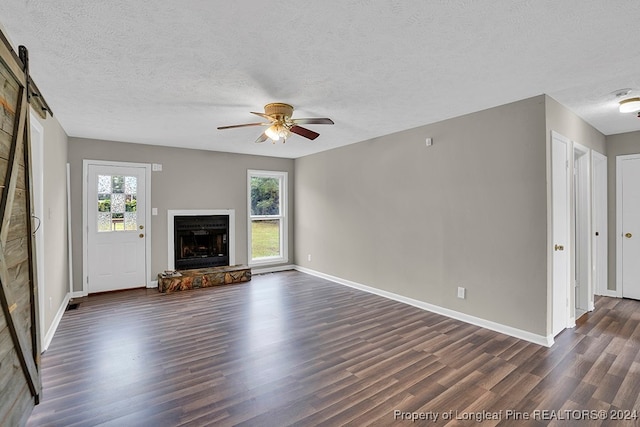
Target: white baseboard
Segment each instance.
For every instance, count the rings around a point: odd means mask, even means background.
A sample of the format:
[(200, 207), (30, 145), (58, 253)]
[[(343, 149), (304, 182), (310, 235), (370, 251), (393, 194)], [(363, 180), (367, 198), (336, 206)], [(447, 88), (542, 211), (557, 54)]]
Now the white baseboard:
[(393, 300), (414, 306), (421, 309), (448, 317), (491, 330), (536, 344), (551, 348), (554, 342), (553, 335), (543, 336), (502, 324), (455, 311), (442, 307), (424, 302), (386, 291), (323, 273), (296, 265), (295, 270), (367, 292)]
[(149, 285), (147, 285), (147, 288), (158, 288), (158, 281), (156, 280), (152, 280), (154, 281), (151, 281)]
[(71, 293), (71, 299), (76, 298), (80, 298), (88, 296), (88, 293), (85, 291), (73, 291), (75, 292)]
[(606, 289), (608, 290), (600, 291), (601, 292), (596, 291), (596, 295), (608, 297), (617, 298), (622, 298), (622, 294), (616, 290), (610, 290)]
[(252, 275), (255, 274), (255, 275), (269, 273), (285, 271), (292, 270), (296, 269), (296, 266), (292, 265), (281, 265), (283, 266), (269, 267), (251, 267)]
[(67, 293), (53, 320), (51, 325), (45, 336), (45, 337), (41, 351), (42, 352), (46, 351), (51, 342), (66, 309), (68, 305), (71, 298), (71, 294)]

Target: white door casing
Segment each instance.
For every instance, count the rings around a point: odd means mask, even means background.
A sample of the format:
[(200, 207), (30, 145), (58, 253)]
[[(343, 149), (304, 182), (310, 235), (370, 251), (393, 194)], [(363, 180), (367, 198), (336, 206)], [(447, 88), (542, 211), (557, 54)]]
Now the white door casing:
[[(608, 289), (608, 246), (607, 193), (607, 157), (599, 153), (592, 150), (592, 179), (593, 183), (592, 187), (593, 191), (592, 204), (592, 263), (593, 273), (592, 271), (594, 293), (601, 295), (609, 295), (612, 293)], [(592, 299), (590, 309), (593, 310), (593, 301)]]
[(574, 305), (577, 315), (592, 310), (593, 292), (592, 287), (591, 214), (591, 157), (589, 148), (573, 142), (574, 163), (573, 167), (574, 183), (573, 189), (574, 211), (572, 217), (573, 221), (574, 238), (571, 242), (571, 251), (574, 261), (574, 272), (572, 276), (576, 285), (575, 292)]
[(551, 241), (553, 254), (552, 261), (552, 336), (556, 335), (568, 326), (569, 312), (570, 266), (569, 242), (570, 236), (570, 197), (569, 155), (570, 141), (557, 133), (552, 132), (552, 154), (551, 158), (552, 170), (552, 231), (553, 241)]
[(47, 350), (46, 337), (48, 332), (45, 328), (45, 281), (46, 277), (45, 272), (44, 229), (44, 179), (43, 175), (44, 167), (44, 128), (31, 111), (30, 124), (30, 138), (32, 157), (32, 166), (33, 210), (32, 215), (34, 216), (35, 242), (36, 271), (38, 287), (38, 301), (41, 350)]
[[(83, 294), (149, 286), (150, 254), (150, 227), (149, 202), (150, 164), (141, 164), (84, 160), (84, 167), (84, 224), (83, 229), (85, 246), (83, 267), (84, 273)], [(103, 202), (99, 211), (99, 198)], [(135, 199), (135, 207), (131, 206)]]
[(617, 246), (617, 289), (621, 291), (622, 297), (627, 298), (640, 299), (640, 173), (640, 154), (632, 155), (617, 156), (616, 163), (617, 180), (616, 184), (617, 192), (616, 196), (617, 212), (617, 234), (616, 238)]

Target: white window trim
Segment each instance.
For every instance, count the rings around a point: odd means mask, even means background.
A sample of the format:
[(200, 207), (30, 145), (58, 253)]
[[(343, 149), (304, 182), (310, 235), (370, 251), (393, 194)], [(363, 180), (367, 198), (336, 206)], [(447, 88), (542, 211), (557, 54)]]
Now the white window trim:
[[(247, 249), (249, 266), (260, 266), (286, 263), (289, 261), (288, 254), (288, 172), (278, 171), (250, 170), (247, 170), (247, 232), (248, 244)], [(279, 198), (280, 200), (280, 215), (256, 216), (251, 215), (251, 177), (262, 177), (275, 178), (279, 180), (281, 185)], [(280, 219), (280, 252), (281, 256), (273, 257), (266, 257), (258, 259), (252, 259), (252, 219)]]

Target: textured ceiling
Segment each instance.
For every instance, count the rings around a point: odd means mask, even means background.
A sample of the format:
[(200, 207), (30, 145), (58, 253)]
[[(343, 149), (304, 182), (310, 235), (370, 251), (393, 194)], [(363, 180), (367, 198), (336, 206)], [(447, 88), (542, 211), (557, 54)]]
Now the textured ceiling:
[[(618, 113), (614, 90), (631, 87), (640, 96), (640, 56), (635, 29), (640, 19), (640, 3), (636, 0), (427, 1), (423, 0), (352, 1), (252, 1), (84, 0), (1, 0), (0, 21), (13, 43), (29, 47), (31, 73), (66, 132), (71, 136), (294, 158), (545, 93), (555, 98), (606, 135), (640, 130), (640, 118)], [(312, 142), (295, 135), (284, 144), (254, 143), (262, 128), (216, 130), (217, 126), (257, 121), (248, 111), (261, 111), (264, 104), (277, 101), (295, 105), (294, 117), (331, 117), (335, 126), (307, 125), (322, 135)]]

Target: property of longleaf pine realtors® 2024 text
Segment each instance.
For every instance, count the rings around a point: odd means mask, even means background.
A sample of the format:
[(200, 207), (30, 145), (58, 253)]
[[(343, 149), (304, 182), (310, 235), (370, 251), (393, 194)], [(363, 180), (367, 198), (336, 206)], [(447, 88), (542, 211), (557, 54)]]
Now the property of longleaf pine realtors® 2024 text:
[(558, 421), (569, 420), (573, 421), (604, 420), (625, 421), (638, 419), (638, 410), (632, 410), (535, 410), (531, 412), (527, 412), (511, 410), (466, 412), (452, 411), (403, 412), (399, 410), (394, 410), (394, 420), (424, 421), (453, 420), (469, 420), (481, 422), (489, 420), (528, 420), (545, 421), (560, 420)]

